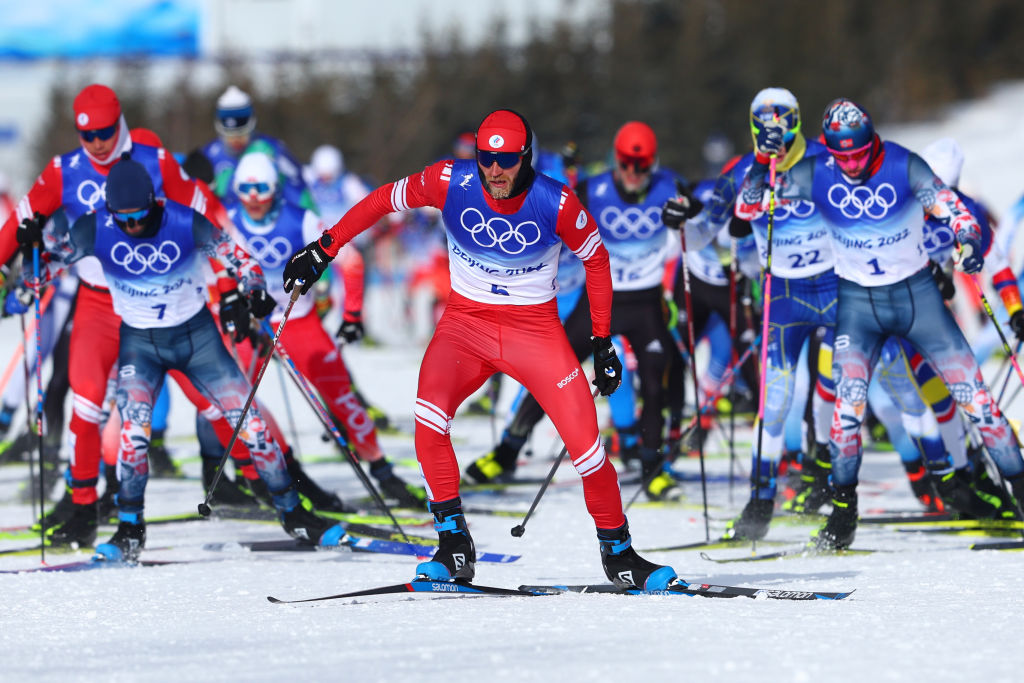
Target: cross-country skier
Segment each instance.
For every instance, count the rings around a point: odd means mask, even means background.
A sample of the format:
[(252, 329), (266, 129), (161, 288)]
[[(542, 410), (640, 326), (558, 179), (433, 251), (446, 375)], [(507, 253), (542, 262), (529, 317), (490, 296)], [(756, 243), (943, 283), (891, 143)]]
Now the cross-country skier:
[[(935, 286), (924, 244), (924, 216), (929, 213), (950, 227), (956, 238), (958, 267), (970, 274), (980, 271), (984, 263), (979, 226), (962, 200), (915, 154), (897, 144), (881, 140), (866, 109), (847, 99), (836, 99), (825, 110), (822, 127), (828, 154), (806, 158), (790, 168), (776, 194), (781, 199), (814, 201), (829, 227), (839, 277), (837, 323), (833, 372), (836, 383), (836, 405), (831, 434), (833, 510), (815, 540), (825, 548), (848, 547), (853, 540), (857, 523), (857, 478), (862, 455), (861, 430), (871, 369), (883, 343), (890, 334), (905, 337), (932, 363), (979, 432), (1002, 475), (1008, 479), (1018, 500), (1024, 495), (1024, 465), (1016, 437), (985, 384), (970, 349)], [(771, 159), (783, 152), (787, 125), (784, 120), (766, 120), (756, 138), (757, 154), (741, 190), (735, 214), (750, 221), (765, 214), (765, 180)]]
[[(336, 344), (325, 331), (314, 309), (312, 298), (303, 298), (295, 304), (279, 342), (288, 352), (300, 372), (307, 377), (322, 397), (331, 414), (337, 419), (357, 454), (369, 463), (370, 471), (378, 481), (385, 495), (395, 499), (404, 507), (421, 507), (425, 496), (422, 489), (408, 485), (395, 473), (380, 448), (374, 423), (354, 394), (348, 369)], [(280, 282), (284, 266), (295, 251), (324, 232), (323, 225), (315, 213), (290, 203), (282, 194), (272, 158), (261, 152), (251, 152), (241, 156), (232, 181), (232, 200), (227, 205), (229, 215), (267, 277), (269, 294), (278, 301), (287, 301)], [(348, 246), (340, 253), (345, 282), (344, 310), (348, 313), (340, 331), (347, 341), (356, 341), (362, 334), (363, 258), (354, 247)], [(270, 315), (275, 329), (285, 308), (280, 304)], [(250, 348), (247, 343), (240, 348), (242, 365), (247, 365)]]
[(377, 188), (320, 238), (295, 254), (283, 272), (287, 291), (298, 285), (307, 292), (344, 245), (389, 212), (431, 205), (442, 211), (449, 244), (452, 294), (422, 361), (416, 404), (416, 448), (441, 544), (432, 561), (420, 564), (417, 575), (438, 579), (471, 579), (475, 573), (475, 552), (459, 499), (459, 470), (450, 436), (452, 418), (460, 404), (494, 372), (504, 372), (524, 385), (539, 401), (556, 426), (583, 481), (585, 502), (596, 524), (603, 567), (608, 578), (620, 586), (658, 589), (674, 580), (675, 572), (638, 556), (623, 512), (615, 470), (604, 454), (589, 386), (558, 321), (555, 302), (557, 257), (563, 240), (583, 260), (591, 309), (596, 385), (602, 394), (611, 394), (620, 384), (621, 367), (610, 340), (611, 279), (606, 251), (594, 220), (569, 188), (532, 170), (533, 135), (524, 117), (510, 110), (497, 110), (486, 116), (476, 131), (476, 160), (442, 160), (421, 172)]
[[(167, 371), (178, 370), (191, 380), (200, 392), (236, 424), (249, 391), (248, 382), (223, 345), (212, 316), (206, 306), (204, 260), (217, 259), (242, 283), (251, 313), (259, 319), (273, 312), (275, 301), (267, 293), (260, 267), (223, 232), (201, 214), (174, 201), (156, 201), (150, 170), (125, 155), (107, 174), (105, 202), (76, 220), (56, 250), (65, 265), (95, 255), (110, 283), (115, 310), (122, 320), (118, 356), (117, 404), (122, 422), (118, 467), (120, 490), (117, 496), (119, 527), (109, 542), (96, 546), (99, 557), (116, 560), (135, 560), (145, 543), (144, 496), (148, 475), (147, 453), (150, 435), (152, 407)], [(256, 468), (267, 485), (286, 531), (295, 537), (324, 545), (337, 545), (344, 535), (342, 528), (302, 508), (279, 446), (269, 435), (258, 409), (252, 406), (238, 435), (251, 453)]]

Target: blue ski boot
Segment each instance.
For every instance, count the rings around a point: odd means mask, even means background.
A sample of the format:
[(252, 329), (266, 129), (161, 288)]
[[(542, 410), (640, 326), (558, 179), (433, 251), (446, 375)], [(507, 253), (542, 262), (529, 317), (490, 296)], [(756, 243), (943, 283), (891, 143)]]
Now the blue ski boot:
[(461, 506), (461, 499), (457, 497), (448, 501), (428, 503), (435, 520), (434, 527), (439, 536), (439, 546), (431, 561), (420, 563), (416, 569), (417, 579), (452, 581), (459, 579), (470, 581), (474, 578), (476, 557), (474, 542), (469, 532)]
[(145, 524), (141, 513), (130, 513), (120, 512), (119, 517), (119, 525), (114, 535), (108, 542), (97, 545), (95, 551), (94, 560), (115, 562), (136, 563), (145, 544), (146, 534)]
[(643, 558), (632, 548), (628, 522), (615, 529), (597, 529), (603, 568), (608, 579), (621, 589), (639, 589), (645, 591), (664, 591), (678, 578), (675, 571), (671, 566), (657, 565)]

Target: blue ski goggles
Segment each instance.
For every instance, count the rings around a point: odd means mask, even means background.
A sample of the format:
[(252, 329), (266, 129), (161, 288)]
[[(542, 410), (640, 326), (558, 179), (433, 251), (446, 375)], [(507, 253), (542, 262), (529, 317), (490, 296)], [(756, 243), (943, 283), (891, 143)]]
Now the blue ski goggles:
[(99, 140), (104, 141), (109, 140), (116, 132), (119, 124), (114, 124), (105, 128), (90, 130), (79, 130), (78, 132), (80, 137), (87, 142), (91, 142), (98, 138)]
[(514, 167), (521, 159), (523, 153), (515, 152), (502, 152), (486, 151), (477, 149), (477, 161), (484, 169), (489, 168), (496, 162), (501, 169), (509, 169)]

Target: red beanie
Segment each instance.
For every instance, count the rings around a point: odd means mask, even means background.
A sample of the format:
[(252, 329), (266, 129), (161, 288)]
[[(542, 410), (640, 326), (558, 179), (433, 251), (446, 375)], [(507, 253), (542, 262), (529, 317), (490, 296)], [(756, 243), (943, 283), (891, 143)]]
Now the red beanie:
[(121, 109), (119, 101), (113, 90), (106, 86), (98, 84), (93, 84), (84, 88), (74, 99), (73, 106), (76, 127), (80, 130), (93, 130), (106, 128), (117, 123), (121, 113)]
[(509, 110), (497, 110), (488, 115), (479, 126), (476, 136), (476, 144), (478, 149), (487, 151), (523, 153), (527, 148), (528, 137), (525, 124), (520, 116)]

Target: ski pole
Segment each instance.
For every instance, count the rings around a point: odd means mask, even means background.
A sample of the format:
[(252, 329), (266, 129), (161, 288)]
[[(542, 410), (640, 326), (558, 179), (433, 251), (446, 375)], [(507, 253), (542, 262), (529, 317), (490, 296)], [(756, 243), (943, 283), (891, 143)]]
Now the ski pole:
[[(755, 499), (759, 498), (760, 492), (764, 422), (764, 412), (767, 389), (767, 373), (771, 292), (773, 232), (774, 225), (776, 168), (777, 157), (774, 153), (770, 158), (769, 177), (769, 199), (767, 237), (767, 249), (765, 273), (765, 283), (763, 299), (762, 336), (758, 418), (758, 433), (755, 460)], [(752, 547), (756, 552), (756, 538), (752, 543)]]
[[(358, 477), (377, 505), (390, 519), (395, 528), (407, 543), (412, 543), (398, 522), (390, 508), (364, 472), (348, 443), (325, 409), (305, 378), (299, 371), (291, 357), (278, 341), (279, 336), (285, 322), (282, 318), (278, 332), (274, 337), (273, 349), (283, 363), (287, 372), (316, 413), (322, 424), (334, 437), (336, 442), (354, 469)], [(262, 323), (269, 328), (269, 323), (265, 319)]]
[[(36, 357), (35, 361), (36, 389), (36, 424), (39, 465), (39, 500), (40, 510), (44, 508), (45, 494), (44, 467), (43, 404), (43, 389), (41, 373), (42, 364), (41, 323), (41, 291), (42, 287), (40, 269), (40, 245), (37, 241), (33, 246), (34, 300)], [(45, 527), (40, 523), (40, 551), (41, 563), (45, 565)], [(26, 385), (26, 395), (28, 390)]]
[[(198, 505), (198, 512), (203, 517), (208, 517), (211, 513), (209, 502), (216, 488), (223, 473), (226, 462), (234, 445), (237, 440), (246, 416), (271, 358), (269, 353), (260, 364), (255, 380), (240, 414), (232, 436), (224, 451), (218, 464), (217, 470), (209, 487), (203, 502)], [(283, 315), (277, 332), (274, 338), (275, 345), (284, 328), (289, 315), (300, 294), (300, 287), (295, 287)]]
[[(731, 359), (735, 362), (737, 357), (735, 346), (737, 327), (737, 295), (736, 290), (738, 265), (737, 260), (738, 251), (736, 238), (730, 236), (729, 300), (729, 334), (732, 347)], [(734, 380), (729, 385), (730, 414), (729, 419), (729, 451), (730, 455), (729, 466), (729, 500), (731, 505), (733, 499), (735, 463), (736, 458), (735, 447), (735, 408), (736, 384)]]
[[(690, 357), (690, 366), (694, 392), (694, 403), (699, 429), (700, 413), (700, 401), (699, 384), (696, 367), (695, 344), (695, 333), (693, 321), (693, 312), (686, 246), (685, 225), (679, 230), (682, 250), (681, 256), (684, 292), (684, 297), (687, 319), (688, 343), (688, 349)], [(710, 542), (710, 535), (704, 450), (704, 440), (698, 437), (698, 451), (700, 467), (703, 508), (705, 524), (706, 540)]]
[[(997, 403), (1001, 403), (1013, 371), (1011, 367), (1007, 367), (1007, 371), (998, 396), (997, 399)], [(1011, 356), (1007, 356), (1005, 363), (1003, 364), (1009, 366), (1010, 359), (1016, 357), (1016, 355), (1020, 353), (1022, 346), (1024, 342), (1018, 341), (1016, 348)], [(1002, 369), (1000, 369), (1000, 374), (1002, 374)]]
[[(526, 524), (536, 508), (545, 492), (552, 480), (557, 470), (567, 453), (567, 445), (564, 445), (549, 471), (522, 522), (511, 529), (511, 535), (518, 538), (524, 536)], [(595, 388), (595, 389), (592, 396), (595, 400), (600, 390)]]
[[(29, 434), (33, 432), (31, 399), (29, 391), (31, 384), (30, 377), (34, 370), (30, 370), (30, 365), (27, 352), (22, 355), (25, 385), (24, 394), (26, 412), (26, 426)], [(31, 493), (31, 506), (32, 514), (35, 515), (36, 491), (35, 458), (30, 455), (29, 462), (29, 489)], [(19, 315), (21, 325), (22, 337), (26, 336), (26, 330), (25, 313)], [(44, 515), (44, 503), (40, 500), (39, 517), (41, 526), (41, 520)], [(32, 325), (32, 332), (34, 335), (34, 325)]]
[(976, 275), (971, 275), (971, 279), (974, 284), (981, 301), (984, 309), (991, 320), (1000, 338), (1004, 351), (1008, 356), (1018, 376), (1024, 386), (1024, 373), (1021, 369), (1014, 354), (986, 296), (985, 295)]

